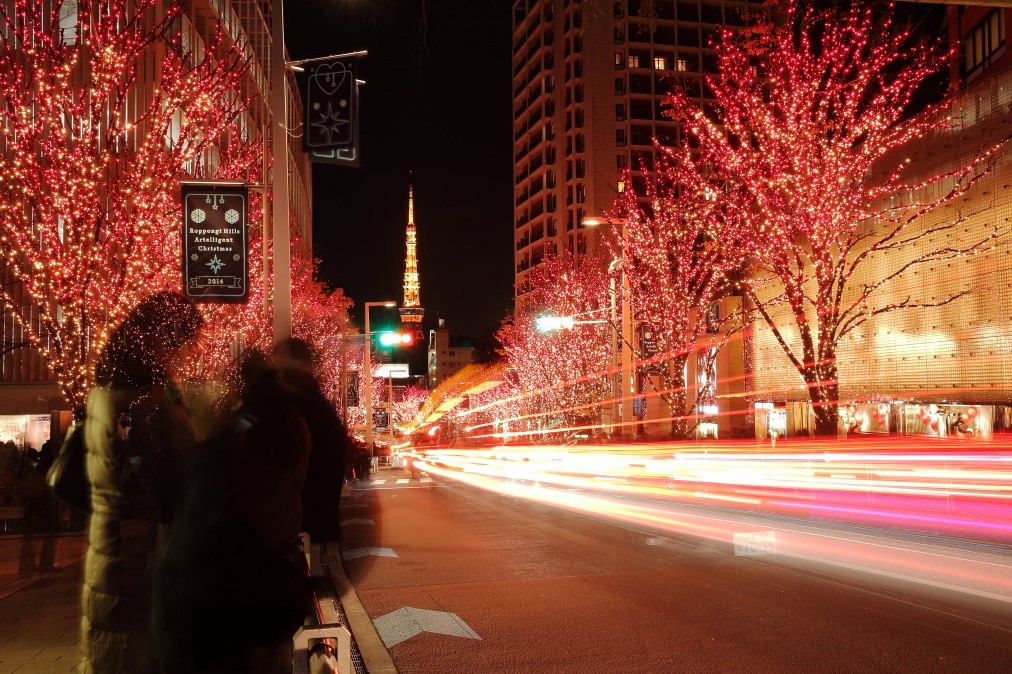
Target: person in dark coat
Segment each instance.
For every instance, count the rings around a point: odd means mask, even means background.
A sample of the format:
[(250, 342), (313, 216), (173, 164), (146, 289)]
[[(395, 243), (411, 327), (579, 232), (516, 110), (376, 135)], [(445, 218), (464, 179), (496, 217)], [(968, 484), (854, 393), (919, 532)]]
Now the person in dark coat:
[(307, 423), (311, 436), (311, 450), (306, 482), (302, 492), (303, 519), (301, 528), (309, 534), (311, 541), (339, 541), (341, 536), (339, 502), (344, 483), (345, 465), (349, 449), (350, 439), (334, 407), (325, 397), (313, 372), (313, 350), (304, 340), (290, 337), (275, 346), (273, 355), (281, 386)]
[(260, 352), (251, 351), (242, 361), (238, 406), (197, 449), (188, 476), (182, 506), (155, 570), (153, 625), (156, 657), (162, 674), (280, 672), (291, 662), (291, 636), (313, 609), (312, 589), (305, 558), (296, 544), (302, 518), (301, 498), (310, 452), (309, 430), (279, 385), (277, 375)]
[(96, 385), (88, 395), (84, 424), (85, 468), (90, 484), (91, 509), (82, 595), (81, 671), (103, 674), (145, 674), (154, 671), (149, 628), (151, 585), (150, 570), (155, 551), (157, 500), (147, 490), (142, 476), (152, 465), (156, 448), (129, 441), (133, 415), (139, 402), (152, 398), (167, 419), (183, 426), (161, 440), (159, 449), (183, 456), (191, 450), (192, 438), (178, 391), (170, 381), (173, 368), (202, 327), (202, 319), (193, 304), (179, 293), (161, 292), (142, 301), (113, 332), (96, 365)]

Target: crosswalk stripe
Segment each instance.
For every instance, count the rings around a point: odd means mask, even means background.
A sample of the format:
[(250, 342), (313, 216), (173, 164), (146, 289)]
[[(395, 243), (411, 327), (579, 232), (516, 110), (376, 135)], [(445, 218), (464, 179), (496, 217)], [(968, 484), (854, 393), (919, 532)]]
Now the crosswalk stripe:
[(372, 481), (373, 486), (374, 485), (380, 485), (385, 484), (386, 480), (384, 479), (377, 479)]
[(403, 484), (408, 483), (411, 481), (408, 479), (397, 479), (396, 482), (396, 484)]

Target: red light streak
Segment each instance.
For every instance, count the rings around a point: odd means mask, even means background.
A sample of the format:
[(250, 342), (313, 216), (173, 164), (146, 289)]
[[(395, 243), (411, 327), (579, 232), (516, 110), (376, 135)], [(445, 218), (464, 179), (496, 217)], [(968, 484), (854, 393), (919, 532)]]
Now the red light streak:
[(477, 487), (638, 527), (732, 543), (733, 534), (761, 529), (775, 531), (777, 554), (800, 560), (813, 560), (963, 590), (1012, 602), (1012, 441), (968, 445), (962, 442), (936, 443), (939, 452), (924, 451), (923, 444), (896, 437), (858, 443), (798, 442), (785, 452), (745, 450), (770, 445), (724, 442), (570, 447), (549, 451), (534, 446), (492, 447), (475, 450), (448, 449), (423, 453), (418, 466), (431, 474)]

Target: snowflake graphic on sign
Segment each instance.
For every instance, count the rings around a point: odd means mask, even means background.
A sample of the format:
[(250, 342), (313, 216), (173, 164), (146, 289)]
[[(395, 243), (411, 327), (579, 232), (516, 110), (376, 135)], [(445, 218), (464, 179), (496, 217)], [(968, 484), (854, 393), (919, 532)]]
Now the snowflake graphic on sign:
[(190, 217), (192, 221), (199, 224), (205, 221), (206, 215), (205, 211), (199, 208), (196, 208), (191, 211)]
[(229, 224), (234, 224), (238, 222), (240, 216), (238, 211), (234, 209), (228, 209), (224, 215), (225, 220)]
[(218, 258), (215, 254), (210, 261), (206, 265), (210, 267), (214, 274), (218, 274), (221, 269), (225, 266), (225, 263)]

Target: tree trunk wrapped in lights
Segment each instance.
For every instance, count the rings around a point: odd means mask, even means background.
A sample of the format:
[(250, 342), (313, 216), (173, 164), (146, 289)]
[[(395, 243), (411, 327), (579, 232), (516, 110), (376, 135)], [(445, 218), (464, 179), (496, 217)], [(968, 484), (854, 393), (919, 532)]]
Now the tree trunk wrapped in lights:
[[(607, 323), (610, 301), (606, 261), (595, 255), (576, 257), (567, 250), (556, 256), (549, 256), (527, 276), (532, 290), (526, 298), (532, 310), (515, 315), (501, 326), (497, 336), (503, 354), (516, 373), (521, 390), (525, 391), (532, 414), (525, 422), (528, 429), (535, 433), (563, 424), (567, 427), (600, 425), (602, 407), (611, 396), (612, 340), (613, 328)], [(541, 314), (576, 318), (572, 329), (543, 333), (534, 328), (536, 319)], [(559, 441), (557, 437), (548, 437), (549, 442)]]
[(804, 3), (785, 3), (785, 20), (774, 22), (761, 18), (738, 36), (724, 30), (717, 45), (719, 73), (706, 79), (716, 101), (705, 109), (679, 89), (669, 98), (671, 117), (682, 122), (685, 133), (698, 143), (700, 156), (726, 180), (743, 217), (739, 239), (747, 242), (755, 266), (741, 286), (802, 378), (812, 401), (818, 435), (836, 434), (838, 421), (838, 346), (842, 338), (877, 315), (900, 309), (937, 306), (954, 301), (967, 291), (958, 291), (939, 297), (908, 295), (885, 297), (908, 271), (992, 248), (1005, 231), (999, 224), (971, 240), (961, 238), (958, 226), (965, 214), (925, 225), (920, 218), (962, 195), (987, 173), (1006, 138), (993, 138), (981, 145), (971, 160), (953, 171), (913, 177), (922, 168), (904, 147), (962, 123), (949, 101), (915, 105), (935, 74), (948, 65), (949, 53), (914, 36), (891, 21), (892, 6), (880, 13), (856, 3), (842, 11), (810, 9)]
[(700, 358), (708, 370), (716, 351), (743, 322), (739, 311), (723, 316), (709, 311), (713, 304), (737, 292), (735, 286), (743, 261), (737, 236), (738, 212), (720, 183), (694, 160), (690, 149), (674, 150), (657, 145), (655, 165), (641, 167), (643, 181), (632, 181), (625, 175), (626, 189), (615, 203), (617, 215), (624, 223), (617, 245), (623, 250), (622, 258), (630, 288), (634, 316), (654, 328), (659, 352), (667, 357), (653, 369), (659, 373), (663, 388), (659, 393), (671, 411), (673, 436), (684, 437), (700, 422), (695, 410), (699, 401), (689, 396), (685, 369), (690, 357)]
[[(18, 302), (10, 287), (0, 288), (0, 297), (33, 346), (43, 353), (72, 406), (81, 405), (92, 378), (91, 367), (112, 329), (143, 297), (162, 289), (178, 288), (180, 263), (179, 178), (194, 174), (212, 152), (223, 150), (245, 103), (237, 93), (248, 64), (240, 49), (231, 47), (220, 28), (196, 54), (185, 47), (178, 3), (153, 0), (80, 0), (70, 3), (18, 0), (0, 4), (0, 123), (3, 129), (0, 151), (0, 240), (4, 254), (3, 265), (23, 286), (27, 302)], [(230, 142), (241, 143), (240, 133), (233, 133)]]

